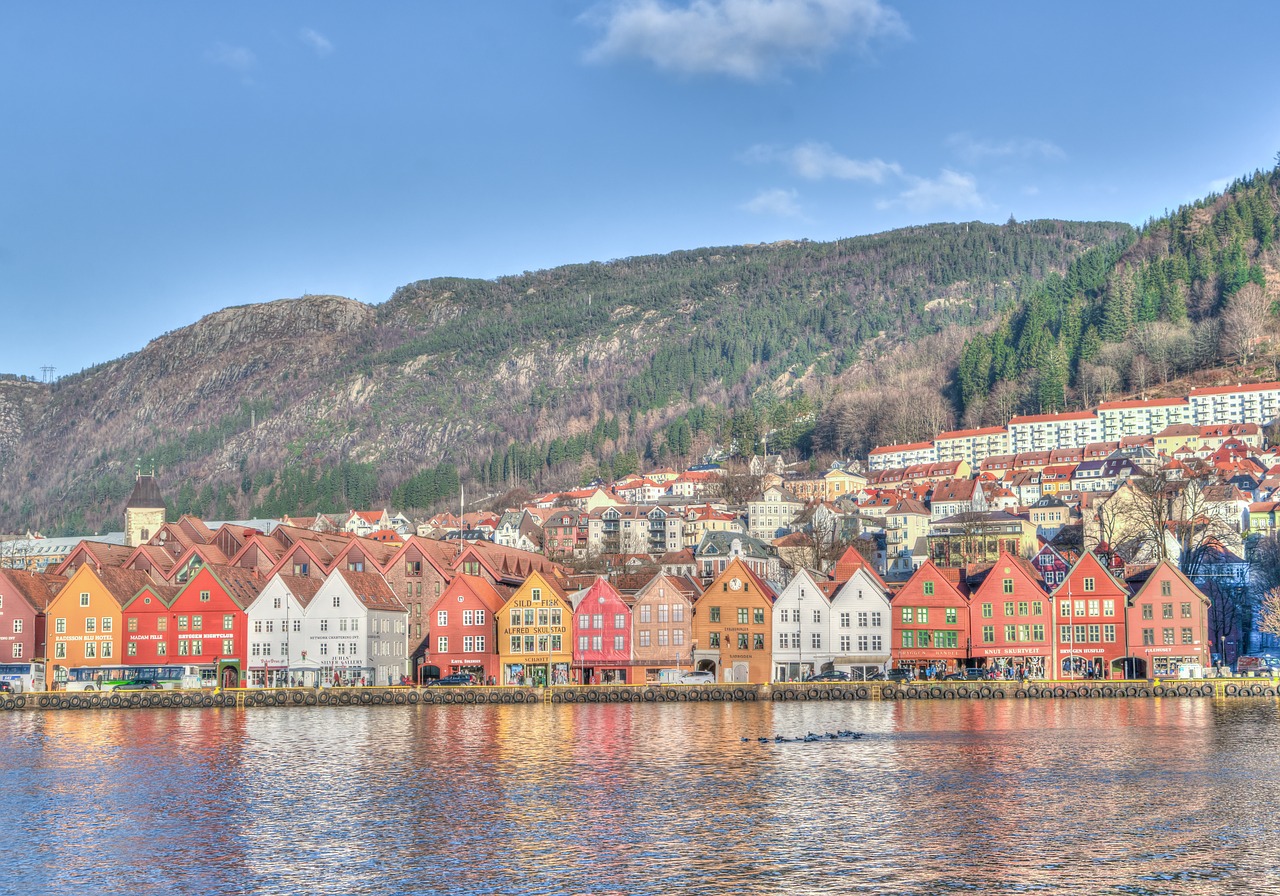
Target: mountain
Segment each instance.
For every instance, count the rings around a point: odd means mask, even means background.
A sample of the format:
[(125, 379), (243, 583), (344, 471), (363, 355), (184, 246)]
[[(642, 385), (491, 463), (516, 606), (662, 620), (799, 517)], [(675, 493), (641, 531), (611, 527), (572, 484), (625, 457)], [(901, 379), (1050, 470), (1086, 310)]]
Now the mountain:
[(967, 423), (1003, 423), (1010, 414), (1086, 407), (1117, 394), (1143, 395), (1169, 392), (1172, 382), (1212, 368), (1231, 381), (1275, 377), (1280, 361), (1280, 335), (1273, 309), (1280, 296), (1280, 168), (1236, 180), (1224, 192), (1184, 206), (1109, 245), (1095, 248), (1073, 261), (1065, 276), (1049, 275), (988, 332), (974, 336), (964, 347), (958, 373), (960, 407)]
[(847, 389), (874, 389), (882, 376), (941, 397), (967, 335), (998, 318), (1044, 279), (1069, 277), (1091, 250), (1134, 242), (1128, 224), (1049, 221), (933, 225), (826, 243), (804, 241), (704, 249), (556, 268), (488, 281), (442, 278), (414, 282), (375, 307), (337, 296), (315, 296), (228, 308), (158, 338), (133, 354), (45, 384), (0, 378), (0, 530), (89, 531), (117, 524), (137, 467), (155, 468), (173, 510), (217, 519), (334, 510), (389, 502), (418, 510), (456, 494), (460, 478), (477, 484), (467, 494), (577, 481), (600, 472), (613, 475), (648, 461), (681, 463), (717, 443), (748, 452), (767, 437), (770, 450), (843, 451), (879, 432), (926, 432), (940, 403), (899, 398), (851, 436), (850, 422), (826, 426), (827, 411)]

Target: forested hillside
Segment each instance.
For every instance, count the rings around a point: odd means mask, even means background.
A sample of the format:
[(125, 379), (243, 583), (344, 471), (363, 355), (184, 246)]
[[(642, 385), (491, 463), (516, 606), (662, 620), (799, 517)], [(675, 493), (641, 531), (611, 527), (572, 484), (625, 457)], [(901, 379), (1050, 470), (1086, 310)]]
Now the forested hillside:
[(233, 307), (158, 338), (134, 354), (46, 385), (24, 383), (21, 404), (9, 404), (17, 432), (0, 453), (0, 530), (87, 531), (116, 524), (136, 466), (155, 467), (174, 513), (190, 511), (214, 518), (306, 513), (393, 502), (408, 510), (426, 509), (457, 494), (459, 480), (474, 482), (468, 495), (495, 494), (511, 487), (569, 484), (654, 462), (687, 463), (716, 444), (746, 454), (767, 436), (771, 450), (844, 452), (858, 443), (822, 438), (824, 423), (846, 390), (882, 377), (911, 378), (916, 400), (883, 405), (857, 439), (893, 432), (927, 434), (946, 388), (965, 334), (1008, 311), (1036, 282), (1067, 271), (1086, 250), (1122, 239), (1131, 229), (1122, 223), (1012, 222), (1006, 225), (934, 225), (827, 243), (800, 242), (716, 248), (558, 268), (488, 281), (441, 278), (409, 284), (377, 307), (330, 295)]
[(977, 335), (966, 344), (958, 369), (959, 405), (967, 423), (1003, 423), (1012, 414), (1088, 406), (1119, 393), (1144, 395), (1160, 391), (1171, 379), (1226, 364), (1241, 378), (1274, 375), (1280, 341), (1273, 339), (1276, 317), (1270, 312), (1280, 296), (1280, 194), (1280, 167), (1236, 181), (1223, 193), (1185, 206), (1112, 244), (1093, 249), (1072, 262), (1065, 276), (1049, 275), (991, 332)]

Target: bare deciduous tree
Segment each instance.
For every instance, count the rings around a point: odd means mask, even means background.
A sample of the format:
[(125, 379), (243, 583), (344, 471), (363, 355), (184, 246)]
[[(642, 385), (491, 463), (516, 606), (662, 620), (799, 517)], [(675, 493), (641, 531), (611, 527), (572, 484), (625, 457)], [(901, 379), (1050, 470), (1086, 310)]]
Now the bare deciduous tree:
[(1270, 302), (1261, 287), (1254, 283), (1247, 283), (1229, 299), (1225, 310), (1221, 316), (1222, 322), (1221, 348), (1224, 359), (1235, 357), (1243, 364), (1247, 364), (1254, 351), (1268, 334), (1268, 324), (1270, 317)]

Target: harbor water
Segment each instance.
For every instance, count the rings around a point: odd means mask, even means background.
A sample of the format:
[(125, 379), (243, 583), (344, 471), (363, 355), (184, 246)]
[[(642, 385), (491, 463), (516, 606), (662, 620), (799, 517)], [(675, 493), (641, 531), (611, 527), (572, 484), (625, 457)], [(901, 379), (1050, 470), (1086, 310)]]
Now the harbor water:
[[(189, 894), (827, 894), (1068, 893), (1163, 894), (1280, 893), (1280, 706), (1275, 699), (1165, 699), (339, 707), (13, 713), (0, 717), (0, 769), (8, 834), (0, 887), (2, 893)], [(844, 730), (864, 732), (864, 738), (793, 739)]]

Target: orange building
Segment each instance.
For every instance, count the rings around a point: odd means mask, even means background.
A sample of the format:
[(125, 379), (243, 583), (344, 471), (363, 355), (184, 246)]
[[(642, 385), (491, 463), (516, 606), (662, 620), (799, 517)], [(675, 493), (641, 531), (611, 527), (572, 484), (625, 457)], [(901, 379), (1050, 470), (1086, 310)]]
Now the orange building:
[(50, 682), (67, 682), (72, 668), (122, 665), (125, 661), (122, 654), (122, 606), (152, 581), (146, 573), (130, 569), (98, 566), (90, 561), (80, 565), (47, 607)]
[(772, 606), (776, 596), (773, 590), (738, 558), (734, 558), (710, 584), (695, 604), (692, 631), (694, 664), (697, 669), (715, 672), (718, 682), (769, 682), (772, 674)]
[(554, 580), (535, 570), (526, 579), (510, 596), (497, 614), (497, 638), (502, 684), (525, 684), (537, 686), (568, 684), (572, 652), (571, 631), (573, 608), (564, 592)]

